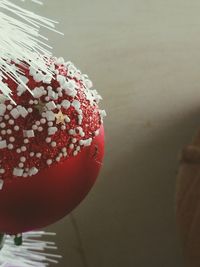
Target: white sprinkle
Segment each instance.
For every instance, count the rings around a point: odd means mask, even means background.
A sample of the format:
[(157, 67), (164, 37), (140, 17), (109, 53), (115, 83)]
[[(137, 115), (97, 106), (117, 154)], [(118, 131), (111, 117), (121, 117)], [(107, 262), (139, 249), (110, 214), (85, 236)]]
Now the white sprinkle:
[(39, 126), (38, 129), (39, 132), (42, 132), (43, 131), (43, 127), (41, 126)]
[(7, 114), (4, 116), (5, 120), (7, 120), (11, 117)]
[(76, 151), (74, 151), (73, 154), (75, 156), (79, 153)]
[(16, 151), (18, 154), (21, 153), (21, 149), (19, 148), (18, 147)]
[(17, 165), (21, 168), (25, 167), (23, 166), (25, 165), (21, 162)]
[(1, 142), (0, 140), (0, 149), (2, 149), (7, 147), (7, 143), (6, 140), (2, 140)]
[(53, 90), (52, 92), (52, 87), (51, 90), (48, 90), (48, 94), (49, 98), (55, 99), (56, 95), (56, 94)]
[[(20, 96), (26, 91), (26, 88), (21, 84), (19, 84), (17, 88), (17, 95)], [(24, 78), (26, 78), (25, 75)], [(22, 76), (21, 75), (21, 77), (22, 77)]]
[(80, 140), (79, 143), (80, 145), (89, 146), (91, 145), (92, 139), (93, 138), (91, 138), (84, 140)]
[(72, 104), (71, 105), (77, 110), (81, 109), (80, 108), (80, 102), (77, 100), (73, 100)]
[(76, 143), (77, 141), (76, 137), (75, 139), (74, 137), (72, 140), (72, 143)]
[(74, 135), (75, 134), (75, 130), (71, 129), (67, 132), (71, 135)]
[(25, 145), (26, 144), (30, 142), (29, 141), (26, 137), (24, 140)]
[(85, 82), (86, 87), (89, 89), (93, 87), (92, 81), (88, 79), (86, 79)]
[(39, 73), (36, 73), (33, 77), (36, 82), (41, 82), (43, 80), (43, 76), (44, 76), (41, 72), (37, 72)]
[(11, 119), (7, 122), (11, 125), (15, 124), (14, 123), (14, 120)]
[(66, 62), (65, 61), (63, 57), (60, 57), (56, 59), (55, 64), (58, 65), (62, 65)]
[(51, 138), (49, 137), (46, 138), (46, 143), (50, 143), (51, 142)]
[(7, 129), (7, 134), (11, 134), (12, 132), (12, 130), (11, 129)]
[(19, 126), (17, 125), (15, 125), (14, 128), (15, 131), (19, 131)]
[(1, 133), (3, 135), (7, 134), (6, 133), (6, 130), (2, 130)]
[(63, 153), (67, 151), (68, 150), (64, 147), (63, 149), (62, 147), (62, 151)]
[(56, 108), (56, 104), (53, 102), (55, 101), (51, 101), (47, 103), (46, 106), (48, 109), (48, 110), (52, 110)]
[(38, 129), (37, 125), (34, 124), (32, 127), (33, 130), (37, 130)]
[(50, 84), (52, 80), (52, 77), (49, 75), (45, 75), (43, 78), (43, 82), (46, 84)]
[(82, 115), (78, 115), (78, 122), (80, 126), (82, 124), (83, 116)]
[(26, 158), (22, 156), (21, 158), (20, 156), (20, 161), (23, 162), (27, 161), (26, 160)]
[(70, 101), (66, 100), (63, 100), (61, 104), (65, 109), (68, 109), (70, 106)]
[(21, 148), (21, 152), (22, 150), (23, 152), (27, 150), (28, 149), (24, 146), (22, 146)]
[(56, 76), (58, 83), (59, 81), (60, 86), (62, 87), (66, 81), (66, 78), (62, 75), (57, 75), (57, 78)]
[(48, 126), (50, 127), (53, 126), (53, 122), (49, 121), (51, 122), (48, 122)]
[(103, 118), (107, 116), (107, 115), (105, 110), (101, 110), (99, 111), (101, 118)]
[(23, 83), (27, 84), (29, 80), (26, 76), (22, 75), (20, 75), (20, 79), (21, 79)]
[(39, 158), (43, 155), (42, 154), (38, 152), (37, 154), (36, 152), (36, 157)]
[(33, 109), (31, 108), (29, 108), (27, 109), (29, 113), (32, 113), (33, 111)]
[(29, 175), (27, 173), (23, 173), (23, 177), (27, 177)]
[(49, 102), (48, 101), (50, 100), (49, 96), (46, 96), (45, 99), (45, 101)]
[(12, 135), (9, 139), (10, 142), (14, 142), (15, 140), (15, 139)]
[(66, 130), (66, 126), (64, 125), (62, 125), (61, 128), (61, 130)]
[(3, 116), (6, 110), (6, 105), (2, 104), (0, 104), (0, 116)]
[(36, 121), (35, 123), (38, 127), (40, 125), (40, 121)]
[(1, 124), (0, 122), (0, 127), (3, 128), (5, 128), (6, 125), (3, 121)]
[(33, 105), (34, 103), (33, 99), (32, 101), (31, 99), (29, 102), (30, 105)]
[(44, 118), (43, 118), (40, 120), (41, 124), (45, 124), (46, 123), (46, 119)]
[(80, 151), (80, 146), (77, 146), (76, 149), (76, 151)]
[(60, 157), (57, 157), (56, 160), (58, 163), (60, 161)]
[(59, 87), (56, 89), (58, 93), (61, 93), (62, 91), (62, 89), (63, 88)]
[(100, 131), (99, 129), (95, 131), (95, 136), (98, 136)]
[(31, 92), (33, 93), (35, 98), (39, 98), (44, 95), (45, 89), (44, 91), (44, 87), (37, 87)]
[(50, 159), (49, 159), (45, 162), (49, 165), (53, 164), (52, 163), (52, 160)]
[(56, 142), (54, 140), (52, 143), (51, 141), (51, 146), (54, 147), (56, 147)]
[(31, 176), (34, 175), (38, 173), (38, 169), (36, 167), (32, 167), (29, 171), (28, 173), (30, 177)]
[(30, 152), (30, 156), (32, 157), (36, 154), (34, 152)]
[(5, 173), (5, 169), (1, 168), (0, 169), (0, 174), (4, 174)]
[(14, 168), (13, 173), (13, 175), (18, 176), (22, 176), (23, 174), (23, 169), (18, 168)]
[(52, 135), (56, 133), (58, 129), (57, 127), (49, 127), (48, 130), (48, 135)]
[(76, 90), (66, 89), (65, 88), (65, 93), (70, 96), (73, 97), (75, 97), (77, 93), (77, 91)]
[(7, 109), (10, 110), (12, 110), (13, 106), (9, 104), (8, 106), (7, 104)]
[(69, 147), (71, 149), (75, 148), (74, 147), (74, 144), (70, 144)]

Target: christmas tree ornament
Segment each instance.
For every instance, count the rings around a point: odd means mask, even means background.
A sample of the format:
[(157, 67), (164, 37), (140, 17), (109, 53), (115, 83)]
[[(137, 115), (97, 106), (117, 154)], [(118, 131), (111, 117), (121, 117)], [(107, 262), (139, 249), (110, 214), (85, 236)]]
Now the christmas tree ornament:
[[(44, 227), (57, 221), (73, 210), (83, 199), (91, 189), (101, 168), (104, 154), (104, 134), (103, 119), (106, 115), (105, 111), (100, 109), (99, 103), (102, 98), (94, 88), (87, 75), (83, 74), (70, 61), (66, 61), (61, 57), (54, 57), (49, 51), (50, 47), (46, 42), (47, 38), (39, 34), (39, 28), (43, 27), (55, 31), (55, 21), (42, 17), (20, 7), (12, 1), (6, 0), (0, 0), (0, 147), (0, 260), (9, 257), (18, 257), (16, 263), (20, 263), (20, 267), (39, 266), (47, 266), (42, 261), (52, 261), (50, 255), (37, 252), (27, 252), (34, 247), (39, 250), (45, 247), (39, 241), (34, 244), (26, 240), (36, 232), (29, 233), (25, 232)], [(12, 244), (10, 239), (9, 235), (13, 235)], [(34, 0), (32, 1), (41, 4), (41, 1)], [(1, 264), (4, 266), (4, 259)]]
[(0, 232), (14, 234), (43, 227), (54, 222), (69, 213), (85, 196), (91, 188), (99, 172), (102, 162), (104, 150), (103, 118), (106, 112), (99, 109), (98, 104), (101, 98), (96, 90), (91, 89), (92, 84), (86, 75), (82, 75), (80, 71), (70, 62), (66, 62), (61, 58), (49, 58), (48, 64), (54, 74), (52, 78), (38, 70), (33, 69), (28, 65), (17, 63), (11, 63), (11, 66), (16, 66), (24, 76), (24, 82), (28, 86), (31, 93), (22, 84), (18, 84), (8, 77), (4, 80), (12, 91), (12, 97), (16, 105), (9, 100), (3, 100), (0, 104), (0, 181), (1, 185), (0, 198)]

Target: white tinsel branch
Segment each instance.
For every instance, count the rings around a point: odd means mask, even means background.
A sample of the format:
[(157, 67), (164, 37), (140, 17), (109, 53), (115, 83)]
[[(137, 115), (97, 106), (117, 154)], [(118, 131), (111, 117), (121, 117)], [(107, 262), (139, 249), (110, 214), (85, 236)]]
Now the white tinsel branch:
[(0, 267), (45, 267), (49, 265), (49, 263), (58, 263), (58, 259), (62, 257), (61, 256), (45, 252), (45, 250), (56, 250), (57, 248), (53, 242), (37, 240), (43, 236), (48, 236), (55, 235), (54, 233), (50, 233), (42, 231), (34, 231), (28, 232), (23, 234), (23, 244), (20, 246), (16, 246), (13, 241), (13, 237), (7, 236), (6, 235), (3, 247), (0, 251)]
[[(17, 68), (11, 68), (10, 60), (11, 60), (17, 63), (23, 62), (23, 64), (27, 64), (36, 69), (46, 73), (52, 75), (51, 71), (46, 64), (48, 59), (51, 55), (50, 51), (51, 47), (47, 44), (47, 38), (43, 36), (39, 33), (40, 27), (43, 27), (56, 32), (55, 27), (56, 22), (44, 17), (38, 15), (19, 6), (8, 0), (0, 0), (0, 72), (0, 90), (4, 95), (12, 100), (11, 97), (12, 92), (5, 82), (1, 81), (7, 75), (13, 78), (19, 84), (23, 84), (21, 77), (18, 72)], [(41, 4), (43, 2), (36, 0), (31, 1)], [(25, 84), (23, 85), (29, 90)]]

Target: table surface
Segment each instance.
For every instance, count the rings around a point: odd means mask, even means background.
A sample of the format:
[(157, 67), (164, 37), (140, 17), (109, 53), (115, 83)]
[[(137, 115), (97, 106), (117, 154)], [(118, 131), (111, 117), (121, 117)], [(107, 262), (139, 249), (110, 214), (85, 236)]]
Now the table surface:
[[(175, 223), (175, 178), (178, 165), (178, 154), (180, 150), (190, 139), (200, 124), (200, 15), (200, 2), (196, 0), (189, 1), (183, 0), (126, 0), (122, 1), (112, 0), (89, 0), (59, 1), (48, 0), (40, 12), (47, 16), (60, 21), (59, 29), (65, 33), (64, 38), (52, 33), (48, 33), (56, 55), (72, 61), (93, 80), (95, 87), (104, 98), (101, 107), (105, 108), (108, 115), (105, 121), (106, 137), (106, 154), (103, 169), (95, 186), (88, 196), (72, 214), (54, 225), (46, 229), (57, 232), (56, 242), (63, 257), (58, 266), (83, 267), (142, 267), (157, 266), (176, 267), (183, 266), (182, 255), (177, 235)], [(33, 10), (38, 11), (39, 7), (29, 3)]]

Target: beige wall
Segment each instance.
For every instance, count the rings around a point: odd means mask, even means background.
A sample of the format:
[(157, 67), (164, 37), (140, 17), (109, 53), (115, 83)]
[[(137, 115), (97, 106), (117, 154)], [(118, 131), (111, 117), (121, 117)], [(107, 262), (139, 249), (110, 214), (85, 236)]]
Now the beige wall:
[[(180, 246), (175, 229), (174, 211), (175, 181), (175, 176), (177, 168), (177, 154), (181, 147), (188, 142), (191, 136), (200, 123), (200, 2), (196, 0), (126, 0), (122, 1), (114, 0), (76, 0), (72, 1), (56, 0), (46, 0), (46, 6), (43, 12), (46, 16), (54, 18), (60, 21), (59, 29), (65, 33), (64, 38), (50, 33), (55, 55), (71, 60), (85, 72), (89, 74), (95, 85), (104, 98), (102, 106), (106, 108), (109, 117), (105, 120), (106, 136), (106, 155), (103, 169), (96, 185), (88, 197), (73, 213), (73, 217), (68, 217), (47, 229), (57, 232), (56, 240), (63, 258), (58, 267), (157, 267), (164, 266), (176, 267), (183, 266)], [(35, 10), (39, 8), (34, 6)]]

